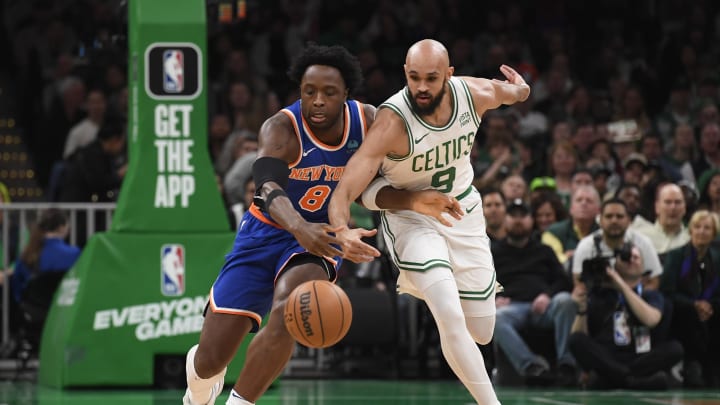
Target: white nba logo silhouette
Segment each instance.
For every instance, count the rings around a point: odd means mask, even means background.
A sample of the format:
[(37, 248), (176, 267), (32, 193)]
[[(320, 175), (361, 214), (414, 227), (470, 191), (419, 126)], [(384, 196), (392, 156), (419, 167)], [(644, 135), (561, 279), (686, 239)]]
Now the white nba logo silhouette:
[(165, 91), (176, 93), (182, 92), (184, 88), (184, 56), (182, 50), (166, 50), (163, 56), (164, 82), (163, 87)]

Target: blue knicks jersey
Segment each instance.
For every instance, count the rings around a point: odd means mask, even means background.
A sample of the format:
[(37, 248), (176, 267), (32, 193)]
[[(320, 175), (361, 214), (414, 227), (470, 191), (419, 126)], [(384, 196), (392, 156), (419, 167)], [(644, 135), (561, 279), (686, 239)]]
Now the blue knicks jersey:
[(342, 175), (347, 162), (361, 144), (366, 132), (366, 124), (362, 104), (353, 100), (349, 100), (345, 103), (343, 136), (341, 142), (335, 146), (325, 144), (314, 135), (302, 116), (299, 100), (282, 110), (291, 120), (299, 140), (300, 152), (297, 160), (289, 165), (291, 171), (286, 191), (296, 210), (309, 222), (328, 222), (327, 210), (330, 197)]

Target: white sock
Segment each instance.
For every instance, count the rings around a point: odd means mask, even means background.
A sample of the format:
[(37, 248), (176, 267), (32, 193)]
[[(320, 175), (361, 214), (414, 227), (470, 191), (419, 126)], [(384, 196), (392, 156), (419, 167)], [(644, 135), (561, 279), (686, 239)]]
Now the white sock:
[(212, 387), (217, 383), (219, 379), (224, 378), (224, 371), (212, 377), (205, 379), (198, 376), (194, 365), (194, 359), (198, 346), (196, 343), (188, 352), (186, 359), (186, 378), (191, 402), (194, 404), (206, 404), (209, 402), (212, 391)]
[(253, 405), (255, 404), (246, 400), (241, 396), (233, 389), (231, 392), (229, 397), (226, 403), (226, 405)]
[(487, 405), (495, 405), (500, 404), (495, 393), (486, 370), (482, 354), (471, 336), (465, 321), (456, 285), (452, 280), (444, 280), (434, 284), (424, 291), (425, 300), (432, 313), (437, 325), (441, 341), (441, 348), (450, 366), (478, 404)]

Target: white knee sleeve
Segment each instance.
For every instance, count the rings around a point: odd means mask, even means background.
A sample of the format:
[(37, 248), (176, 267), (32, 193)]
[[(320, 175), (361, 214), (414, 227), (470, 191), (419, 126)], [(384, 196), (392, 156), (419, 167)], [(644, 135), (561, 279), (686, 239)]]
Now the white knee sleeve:
[(475, 342), (484, 345), (488, 344), (491, 342), (493, 335), (495, 323), (495, 316), (489, 316), (485, 317), (470, 317), (466, 318), (466, 323), (469, 331)]

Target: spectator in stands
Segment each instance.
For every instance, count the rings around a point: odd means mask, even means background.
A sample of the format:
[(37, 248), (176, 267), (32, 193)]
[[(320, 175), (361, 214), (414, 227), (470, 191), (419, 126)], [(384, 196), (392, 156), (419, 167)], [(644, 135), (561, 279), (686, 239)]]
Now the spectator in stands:
[[(42, 212), (30, 235), (29, 241), (22, 252), (11, 277), (11, 288), (13, 297), (18, 303), (22, 301), (25, 289), (32, 278), (45, 273), (56, 272), (65, 272), (71, 268), (80, 255), (80, 249), (65, 242), (69, 229), (67, 218), (63, 212), (53, 208)], [(53, 296), (47, 297), (33, 297), (33, 299), (43, 299), (49, 302)]]
[[(642, 277), (645, 266), (641, 252), (637, 247), (631, 246), (629, 262), (619, 259), (607, 267), (602, 263), (593, 267), (598, 272), (597, 278), (583, 278), (588, 284), (577, 280), (572, 294), (578, 306), (569, 341), (570, 350), (580, 367), (591, 375), (588, 387), (593, 388), (619, 388), (649, 390), (663, 390), (668, 388), (669, 378), (667, 371), (682, 359), (684, 349), (677, 341), (663, 341), (653, 334), (653, 328), (660, 324), (663, 314), (664, 299), (660, 291), (643, 288)], [(608, 220), (610, 215), (623, 217), (624, 208), (618, 204), (611, 202), (603, 206), (604, 221)], [(599, 256), (594, 254), (587, 259)]]
[(686, 180), (682, 180), (677, 183), (681, 189), (683, 193), (685, 201), (686, 207), (686, 211), (685, 215), (683, 219), (683, 223), (689, 223), (691, 217), (694, 212), (698, 210), (698, 204), (699, 196), (695, 182), (691, 182)]
[(526, 198), (528, 190), (527, 185), (523, 177), (518, 174), (511, 174), (503, 180), (500, 187), (504, 197), (506, 201), (515, 200), (513, 199), (519, 198), (524, 200)]
[(548, 156), (551, 174), (555, 180), (556, 184), (556, 191), (560, 196), (564, 204), (569, 207), (570, 203), (572, 176), (575, 171), (578, 167), (578, 155), (572, 143), (568, 141), (563, 141), (558, 143), (553, 144)]
[(594, 186), (593, 175), (592, 171), (590, 169), (582, 167), (578, 167), (573, 173), (571, 179), (571, 195), (581, 186)]
[(597, 191), (602, 200), (609, 190), (609, 184), (612, 174), (612, 173), (609, 169), (602, 165), (588, 165), (588, 169), (589, 169), (592, 175), (592, 185)]
[[(637, 142), (641, 139), (641, 135), (636, 125), (633, 121), (620, 121), (608, 124), (609, 137), (611, 137), (613, 153), (619, 163), (623, 165), (630, 155), (637, 152)], [(622, 168), (619, 168), (618, 172), (622, 172)]]
[(717, 83), (708, 88), (712, 91), (716, 92), (715, 94), (709, 93), (707, 98), (703, 99), (699, 93), (698, 96), (698, 101), (702, 103), (697, 114), (697, 120), (695, 128), (701, 128), (707, 124), (711, 123), (720, 124), (720, 114), (717, 103), (718, 102)]
[(558, 143), (561, 141), (570, 141), (571, 136), (572, 132), (570, 123), (566, 121), (562, 120), (552, 125), (550, 141), (554, 144)]
[(698, 207), (704, 209), (720, 214), (720, 168), (716, 169), (709, 169), (702, 173), (699, 178), (697, 184), (697, 188), (699, 191), (699, 196)]
[(534, 223), (534, 228), (538, 235), (542, 235), (552, 224), (566, 219), (568, 214), (566, 209), (559, 197), (553, 192), (546, 192), (535, 193), (530, 201), (531, 210)]
[(690, 240), (687, 229), (683, 223), (683, 219), (686, 212), (685, 198), (682, 190), (678, 185), (671, 183), (667, 183), (658, 187), (654, 206), (656, 217), (655, 223), (641, 222), (629, 227), (635, 231), (641, 233), (649, 238), (661, 259), (661, 262), (666, 252), (684, 245)]
[(251, 176), (252, 164), (257, 156), (258, 142), (257, 137), (253, 134), (248, 134), (248, 136), (237, 140), (235, 151), (235, 158), (234, 162), (224, 177), (223, 182), (230, 204), (235, 204), (243, 201), (244, 183), (248, 176)]
[(565, 106), (566, 110), (566, 115), (569, 120), (575, 124), (575, 133), (573, 137), (574, 141), (578, 150), (581, 154), (586, 153), (590, 144), (593, 140), (594, 134), (594, 127), (592, 124), (593, 116), (590, 93), (588, 87), (582, 84), (576, 84), (571, 90)]
[(549, 123), (547, 117), (542, 113), (534, 109), (534, 98), (532, 93), (525, 102), (516, 104), (510, 107), (510, 113), (514, 116), (517, 121), (518, 131), (518, 136), (522, 139), (526, 139), (534, 137), (540, 137), (549, 130)]
[(244, 81), (236, 81), (231, 83), (227, 91), (227, 110), (223, 111), (231, 116), (233, 125), (233, 129), (247, 129), (257, 134), (263, 121), (268, 115), (264, 108), (265, 100), (257, 95), (249, 84)]
[(227, 115), (221, 114), (216, 114), (211, 117), (210, 126), (208, 133), (208, 140), (210, 156), (213, 163), (216, 163), (221, 155), (224, 146), (231, 133), (231, 120)]
[(640, 88), (635, 85), (631, 85), (625, 89), (625, 90), (620, 108), (615, 117), (616, 120), (634, 120), (639, 130), (638, 134), (646, 133), (653, 127), (645, 105), (645, 98)]
[(646, 158), (650, 166), (656, 165), (660, 171), (660, 177), (673, 182), (678, 182), (683, 178), (681, 173), (675, 164), (664, 155), (663, 150), (663, 141), (658, 134), (650, 133), (645, 135), (641, 141), (640, 151)]
[[(257, 150), (257, 134), (248, 130), (233, 130), (227, 137), (222, 147), (220, 154), (214, 164), (216, 171), (219, 174), (224, 177), (229, 169), (233, 166), (234, 162), (246, 153)], [(248, 138), (252, 142), (245, 143)]]
[(551, 249), (531, 237), (533, 230), (533, 220), (529, 207), (520, 199), (516, 199), (507, 205), (506, 230), (506, 238), (492, 243), (492, 252), (497, 274), (497, 280), (504, 288), (504, 292), (496, 297), (497, 310), (494, 337), (494, 341), (505, 354), (517, 372), (528, 379), (528, 383), (533, 383), (535, 379), (548, 379), (550, 371), (550, 367), (546, 359), (532, 352), (520, 335), (520, 331), (528, 327), (547, 329), (553, 329), (557, 356), (557, 371), (563, 385), (572, 385), (576, 383), (575, 361), (568, 350), (567, 341), (571, 326), (575, 317), (576, 305), (571, 297), (572, 281)]
[(125, 143), (125, 125), (118, 120), (108, 120), (99, 131), (97, 139), (85, 147), (78, 150), (68, 159), (62, 178), (62, 185), (60, 200), (64, 202), (107, 202), (116, 200), (118, 191), (127, 168), (127, 164), (123, 163), (118, 168), (117, 161), (123, 154)]
[(571, 217), (551, 225), (542, 235), (542, 242), (551, 247), (557, 256), (559, 261), (569, 269), (571, 268), (571, 260), (574, 251), (579, 241), (586, 236), (599, 228), (596, 219), (599, 212), (600, 202), (600, 198), (596, 190), (590, 186), (582, 186), (577, 189), (572, 197), (569, 213)]
[(584, 262), (588, 259), (600, 256), (611, 258), (610, 265), (614, 265), (614, 257), (617, 250), (623, 248), (628, 243), (639, 249), (645, 267), (643, 274), (647, 273), (646, 286), (650, 289), (656, 289), (659, 285), (659, 278), (663, 270), (656, 252), (651, 242), (646, 236), (629, 229), (630, 219), (626, 204), (620, 199), (610, 199), (602, 203), (600, 215), (600, 229), (583, 238), (578, 244), (573, 256), (572, 272), (577, 280), (581, 275)]
[(673, 134), (672, 142), (668, 143), (665, 148), (665, 160), (677, 170), (685, 180), (693, 182), (702, 173), (694, 173), (691, 162), (695, 161), (698, 154), (693, 128), (687, 124), (680, 124), (675, 127)]
[(68, 77), (62, 81), (60, 88), (61, 92), (60, 98), (54, 102), (52, 108), (44, 119), (38, 124), (41, 132), (36, 135), (34, 142), (34, 154), (37, 171), (37, 178), (41, 186), (46, 186), (49, 180), (51, 169), (54, 163), (62, 159), (65, 144), (69, 131), (84, 118), (84, 112), (81, 107), (85, 100), (85, 83), (78, 77)]
[(515, 171), (519, 171), (518, 162), (514, 154), (513, 145), (512, 141), (513, 137), (512, 133), (508, 127), (507, 119), (499, 113), (495, 112), (489, 115), (483, 121), (483, 125), (480, 129), (485, 131), (486, 139), (484, 148), (480, 150), (476, 162), (475, 168), (477, 171), (476, 178), (473, 182), (477, 189), (488, 187), (498, 187), (500, 182)]
[(505, 224), (506, 210), (506, 201), (501, 191), (496, 188), (486, 188), (481, 191), (483, 210), (486, 222), (486, 231), (490, 240), (497, 240), (505, 238), (506, 234)]
[(226, 192), (220, 176), (216, 174), (216, 178), (225, 205), (228, 211), (228, 215), (230, 218), (230, 222), (232, 229), (237, 229), (237, 227), (240, 223), (244, 214), (250, 207), (253, 202), (253, 198), (255, 193), (255, 185), (252, 176), (248, 176), (239, 183), (242, 183), (242, 187), (239, 191), (242, 195), (229, 197)]
[[(589, 159), (596, 159), (597, 164), (609, 170), (613, 171), (616, 167), (616, 163), (614, 160), (612, 149), (610, 142), (608, 139), (598, 137), (593, 143), (590, 147), (590, 154)], [(597, 126), (600, 128), (606, 128), (606, 126)]]
[(685, 350), (684, 365), (684, 386), (689, 387), (720, 387), (720, 349), (717, 344), (720, 340), (720, 248), (711, 244), (720, 230), (720, 220), (716, 214), (706, 210), (701, 210), (694, 213), (689, 224), (690, 242), (684, 246), (670, 251), (666, 256), (661, 285), (661, 290), (673, 304), (671, 335), (682, 343)]
[(644, 185), (643, 178), (645, 171), (648, 167), (648, 163), (646, 157), (639, 153), (634, 152), (627, 156), (623, 161), (623, 167), (624, 169), (622, 178), (624, 183), (636, 184), (642, 187)]
[(531, 199), (540, 194), (543, 193), (549, 192), (557, 195), (556, 190), (556, 183), (554, 178), (547, 176), (539, 176), (532, 179), (530, 183), (530, 197)]
[(641, 226), (653, 224), (641, 215), (642, 202), (641, 199), (641, 189), (639, 185), (630, 183), (622, 183), (612, 197), (622, 200), (626, 205), (631, 222), (630, 229)]
[(585, 160), (590, 154), (590, 148), (596, 138), (595, 127), (592, 121), (588, 119), (584, 119), (580, 121), (575, 121), (573, 134), (571, 140), (576, 150), (580, 160)]
[(658, 115), (655, 121), (655, 125), (663, 139), (669, 139), (673, 131), (678, 125), (683, 124), (694, 125), (691, 112), (691, 85), (687, 78), (681, 77), (676, 80), (671, 89), (669, 100), (662, 113)]
[(708, 169), (713, 169), (720, 168), (720, 124), (712, 122), (705, 125), (701, 128), (699, 146), (700, 150), (699, 154), (699, 158), (692, 163), (693, 172), (695, 176), (699, 176)]
[(101, 90), (97, 89), (88, 92), (85, 104), (85, 108), (87, 113), (87, 117), (71, 128), (66, 140), (62, 159), (66, 159), (79, 148), (87, 145), (96, 139), (99, 130), (103, 123), (107, 108), (105, 96)]

